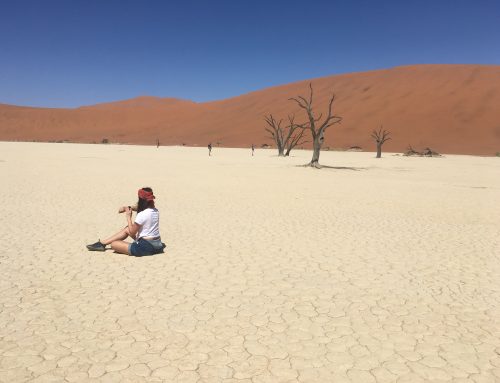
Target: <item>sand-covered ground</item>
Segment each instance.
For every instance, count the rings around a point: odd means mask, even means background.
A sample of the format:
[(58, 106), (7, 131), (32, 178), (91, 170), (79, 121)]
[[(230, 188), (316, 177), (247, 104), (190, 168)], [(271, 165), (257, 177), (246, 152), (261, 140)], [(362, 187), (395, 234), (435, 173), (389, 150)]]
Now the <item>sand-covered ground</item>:
[[(372, 153), (322, 152), (321, 162), (334, 168), (315, 170), (297, 166), (310, 160), (310, 151), (295, 151), (292, 158), (277, 158), (274, 151), (258, 149), (252, 158), (249, 150), (215, 148), (210, 159), (205, 148), (61, 144), (0, 143), (1, 210), (0, 295), (0, 382), (332, 382), (499, 382), (500, 374), (500, 157), (446, 156), (442, 158), (409, 158), (387, 154), (377, 161)], [(137, 188), (153, 186), (161, 214), (161, 236), (168, 246), (165, 254), (139, 259), (116, 254), (87, 252), (85, 246), (125, 225), (125, 217), (116, 213), (117, 207), (135, 202)]]

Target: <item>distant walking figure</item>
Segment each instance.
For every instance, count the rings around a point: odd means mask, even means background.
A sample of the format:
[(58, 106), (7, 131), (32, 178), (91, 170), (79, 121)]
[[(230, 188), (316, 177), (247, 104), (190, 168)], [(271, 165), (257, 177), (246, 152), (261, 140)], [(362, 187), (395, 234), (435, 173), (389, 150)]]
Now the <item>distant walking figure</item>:
[[(154, 255), (152, 254), (162, 253), (165, 246), (161, 241), (159, 229), (159, 212), (155, 207), (154, 201), (155, 197), (151, 188), (145, 187), (138, 190), (138, 201), (136, 206), (120, 207), (118, 213), (124, 213), (127, 220), (127, 226), (112, 236), (102, 241), (100, 240), (93, 244), (86, 246), (89, 251), (105, 251), (106, 246), (110, 244), (112, 249), (119, 253), (137, 256)], [(138, 211), (134, 222), (132, 219), (132, 210)], [(123, 241), (128, 237), (134, 238), (134, 242), (130, 243)]]
[(160, 144), (160, 142), (158, 138), (157, 140), (157, 148), (159, 148)]
[(209, 156), (211, 156), (212, 145), (210, 142), (208, 145)]
[(252, 156), (254, 156), (255, 147), (253, 143), (251, 147), (252, 152)]

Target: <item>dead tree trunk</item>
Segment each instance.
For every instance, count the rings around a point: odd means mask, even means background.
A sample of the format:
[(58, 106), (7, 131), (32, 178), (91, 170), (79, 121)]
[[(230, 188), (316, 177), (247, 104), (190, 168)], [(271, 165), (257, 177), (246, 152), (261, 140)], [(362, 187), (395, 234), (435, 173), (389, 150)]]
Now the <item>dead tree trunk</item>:
[(284, 143), (284, 133), (281, 127), (282, 120), (278, 121), (274, 119), (271, 113), (269, 116), (264, 116), (265, 120), (270, 127), (264, 128), (270, 135), (277, 147), (278, 151), (278, 156), (284, 156), (284, 152), (285, 148)]
[(320, 153), (324, 140), (324, 132), (321, 132), (321, 134), (314, 137), (313, 142), (313, 154), (312, 159), (310, 164), (307, 165), (315, 167), (320, 169), (319, 160)]
[(332, 108), (335, 97), (333, 93), (330, 99), (328, 109), (328, 114), (324, 121), (320, 122), (322, 118), (322, 114), (317, 118), (315, 118), (313, 108), (313, 88), (311, 83), (309, 84), (310, 90), (309, 100), (301, 96), (289, 99), (296, 102), (300, 108), (305, 109), (308, 119), (308, 123), (301, 125), (300, 128), (309, 130), (311, 134), (313, 146), (313, 155), (311, 161), (305, 166), (312, 166), (310, 167), (320, 168), (319, 159), (321, 148), (324, 142), (324, 135), (327, 128), (337, 123), (340, 123), (342, 119), (340, 116), (336, 116), (332, 114)]
[(382, 150), (382, 145), (387, 141), (391, 139), (389, 136), (391, 132), (384, 130), (382, 132), (382, 125), (378, 131), (374, 130), (371, 135), (371, 137), (375, 140), (377, 149), (377, 153), (376, 158), (381, 158)]

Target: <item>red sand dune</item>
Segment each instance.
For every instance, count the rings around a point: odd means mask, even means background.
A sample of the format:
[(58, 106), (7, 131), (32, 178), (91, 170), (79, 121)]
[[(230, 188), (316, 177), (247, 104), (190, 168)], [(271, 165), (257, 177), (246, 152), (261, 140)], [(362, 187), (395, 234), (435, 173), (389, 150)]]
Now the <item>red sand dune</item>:
[[(417, 150), (428, 146), (441, 153), (492, 155), (500, 151), (500, 66), (464, 65), (417, 65), (368, 72), (339, 75), (311, 80), (314, 88), (314, 103), (316, 112), (325, 112), (331, 91), (337, 96), (334, 106), (335, 114), (343, 117), (342, 123), (329, 128), (326, 134), (325, 146), (332, 148), (346, 148), (358, 146), (371, 151), (376, 150), (369, 134), (381, 125), (392, 133), (392, 140), (383, 145), (385, 151), (403, 152), (410, 143)], [(303, 112), (288, 98), (300, 95), (308, 96), (308, 80), (290, 84), (269, 88), (221, 101), (198, 103), (170, 98), (144, 97), (71, 109), (33, 108), (0, 104), (0, 140), (41, 141), (99, 142), (106, 137), (110, 142), (152, 144), (159, 138), (162, 145), (203, 145), (220, 142), (222, 146), (248, 147), (253, 143), (259, 146), (264, 143), (272, 143), (265, 131), (264, 115), (271, 113), (277, 118), (286, 119), (287, 114), (295, 113), (297, 121), (306, 121)]]

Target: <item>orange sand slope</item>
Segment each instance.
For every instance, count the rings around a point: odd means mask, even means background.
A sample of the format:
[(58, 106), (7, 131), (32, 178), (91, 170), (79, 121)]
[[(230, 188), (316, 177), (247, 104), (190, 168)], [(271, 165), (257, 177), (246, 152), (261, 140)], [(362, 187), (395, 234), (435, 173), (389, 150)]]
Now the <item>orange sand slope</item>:
[[(343, 122), (328, 129), (325, 145), (331, 148), (346, 148), (357, 146), (373, 151), (374, 146), (369, 133), (381, 125), (392, 132), (393, 139), (385, 144), (384, 150), (402, 152), (410, 143), (416, 150), (428, 146), (441, 153), (492, 155), (500, 150), (500, 66), (460, 65), (417, 65), (374, 71), (333, 76), (311, 80), (315, 91), (315, 103), (318, 114), (325, 111), (331, 92), (335, 92), (337, 99), (334, 105), (334, 113), (343, 117)], [(288, 98), (300, 95), (308, 96), (308, 80), (262, 90), (220, 101), (201, 103), (171, 98), (141, 97), (130, 100), (71, 109), (36, 108), (0, 105), (0, 140), (98, 142), (105, 138), (112, 142), (146, 144), (155, 144), (158, 137), (163, 145), (205, 145), (209, 142), (238, 147), (271, 143), (264, 130), (263, 116), (271, 112), (275, 117), (286, 119), (287, 114), (295, 113), (298, 121), (304, 120), (304, 114)]]

